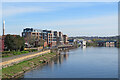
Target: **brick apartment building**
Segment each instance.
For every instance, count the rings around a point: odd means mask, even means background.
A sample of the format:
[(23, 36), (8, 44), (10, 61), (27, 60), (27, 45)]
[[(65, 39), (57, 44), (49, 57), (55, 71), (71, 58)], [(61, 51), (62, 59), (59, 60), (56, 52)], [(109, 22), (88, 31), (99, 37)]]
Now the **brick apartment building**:
[(67, 35), (63, 35), (63, 40), (64, 38), (63, 42), (64, 40), (64, 44), (68, 44), (69, 43), (68, 38), (68, 36)]
[[(23, 30), (22, 35), (24, 37), (27, 43), (27, 37), (30, 38), (30, 37), (34, 37), (36, 41), (38, 41), (42, 39), (43, 40), (48, 43), (43, 44), (46, 46), (47, 46), (47, 45), (51, 47), (52, 46), (54, 46), (58, 44), (62, 44), (67, 43), (67, 38), (68, 40), (67, 35), (65, 36), (64, 37), (62, 32), (60, 32), (49, 30), (44, 30), (29, 28), (27, 28)], [(66, 39), (63, 39), (64, 38)], [(65, 40), (65, 41), (64, 42), (64, 40)]]

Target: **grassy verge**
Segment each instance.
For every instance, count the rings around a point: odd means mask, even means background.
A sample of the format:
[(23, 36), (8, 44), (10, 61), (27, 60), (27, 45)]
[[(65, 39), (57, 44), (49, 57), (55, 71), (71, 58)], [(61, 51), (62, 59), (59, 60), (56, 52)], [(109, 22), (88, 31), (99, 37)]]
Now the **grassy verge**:
[(49, 61), (49, 60), (57, 54), (53, 53), (48, 53), (43, 55), (42, 55), (38, 57), (25, 61), (19, 63), (12, 66), (8, 67), (2, 69), (2, 78), (14, 78), (19, 75), (24, 73), (29, 70), (39, 65), (43, 65), (43, 63), (45, 63)]
[(15, 55), (19, 55), (24, 54), (31, 52), (36, 52), (38, 50), (33, 49), (32, 50), (20, 51), (3, 51), (2, 54), (2, 58), (6, 57), (10, 57)]

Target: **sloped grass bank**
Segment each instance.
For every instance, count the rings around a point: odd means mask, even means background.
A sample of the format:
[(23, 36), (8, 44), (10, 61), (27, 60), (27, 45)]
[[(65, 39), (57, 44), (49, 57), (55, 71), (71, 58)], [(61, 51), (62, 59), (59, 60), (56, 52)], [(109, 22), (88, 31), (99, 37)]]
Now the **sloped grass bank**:
[(19, 75), (21, 75), (27, 71), (32, 69), (38, 66), (42, 66), (44, 64), (49, 62), (51, 58), (55, 57), (57, 55), (54, 53), (46, 53), (48, 54), (41, 55), (35, 58), (25, 61), (19, 63), (12, 66), (8, 67), (2, 69), (2, 78), (4, 79), (17, 78), (18, 78)]

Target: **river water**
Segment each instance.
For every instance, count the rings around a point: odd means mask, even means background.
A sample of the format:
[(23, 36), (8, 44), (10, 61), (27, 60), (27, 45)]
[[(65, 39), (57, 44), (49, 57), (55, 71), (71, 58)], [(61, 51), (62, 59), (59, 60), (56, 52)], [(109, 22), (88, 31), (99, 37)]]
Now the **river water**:
[(41, 67), (39, 67), (24, 74), (24, 78), (118, 78), (118, 48), (114, 47), (84, 47), (82, 48), (78, 47), (80, 48), (69, 50), (69, 51), (67, 50), (63, 52), (61, 52), (61, 55), (56, 57), (55, 59), (52, 59), (50, 63), (45, 65)]

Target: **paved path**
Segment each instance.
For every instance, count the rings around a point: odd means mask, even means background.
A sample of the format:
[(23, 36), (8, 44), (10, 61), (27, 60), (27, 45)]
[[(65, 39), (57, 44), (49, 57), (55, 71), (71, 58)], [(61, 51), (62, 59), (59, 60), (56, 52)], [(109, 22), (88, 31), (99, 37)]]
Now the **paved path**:
[(27, 60), (29, 59), (43, 54), (50, 53), (50, 50), (45, 50), (47, 51), (42, 51), (29, 53), (20, 55), (18, 55), (6, 58), (3, 58), (4, 62), (3, 60), (0, 64), (0, 66), (5, 66), (13, 64), (18, 63), (22, 61)]
[(16, 55), (9, 57), (2, 58), (2, 62), (7, 61), (12, 59), (19, 58), (24, 56), (31, 55), (42, 51), (37, 51), (39, 52), (32, 52), (19, 55)]

